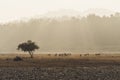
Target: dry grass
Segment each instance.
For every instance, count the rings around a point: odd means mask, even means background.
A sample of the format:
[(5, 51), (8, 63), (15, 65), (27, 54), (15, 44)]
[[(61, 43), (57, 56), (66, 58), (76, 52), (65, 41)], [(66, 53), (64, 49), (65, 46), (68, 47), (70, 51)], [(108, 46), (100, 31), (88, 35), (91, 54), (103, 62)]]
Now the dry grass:
[[(80, 54), (73, 54), (69, 56), (55, 56), (55, 54), (51, 54), (50, 56), (47, 54), (35, 54), (33, 59), (30, 58), (29, 54), (1, 54), (0, 57), (0, 67), (73, 67), (88, 66), (100, 66), (109, 65), (107, 66), (114, 65), (119, 65), (120, 63), (119, 64), (120, 60), (120, 56), (118, 55), (113, 54), (109, 55), (105, 54), (97, 56), (95, 54), (91, 54), (87, 56), (86, 57), (83, 53), (81, 57)], [(13, 61), (13, 58), (17, 56), (19, 56), (23, 58), (23, 61)]]

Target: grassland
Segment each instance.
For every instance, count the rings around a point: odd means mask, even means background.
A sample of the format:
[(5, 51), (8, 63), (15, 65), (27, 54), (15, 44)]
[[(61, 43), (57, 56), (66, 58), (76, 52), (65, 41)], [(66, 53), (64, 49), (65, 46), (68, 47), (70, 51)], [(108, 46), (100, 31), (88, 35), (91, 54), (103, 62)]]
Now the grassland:
[[(64, 56), (58, 56), (60, 55), (55, 56), (55, 54), (35, 54), (33, 59), (31, 58), (30, 58), (29, 54), (1, 54), (0, 57), (0, 67), (73, 67), (88, 66), (97, 66), (108, 65), (106, 64), (111, 65), (115, 65), (113, 64), (119, 65), (120, 63), (120, 55), (118, 54), (103, 54), (99, 55), (91, 54), (87, 55), (83, 54), (73, 54), (66, 56), (62, 55)], [(24, 60), (22, 61), (13, 61), (13, 58), (17, 57), (15, 56), (19, 56)]]

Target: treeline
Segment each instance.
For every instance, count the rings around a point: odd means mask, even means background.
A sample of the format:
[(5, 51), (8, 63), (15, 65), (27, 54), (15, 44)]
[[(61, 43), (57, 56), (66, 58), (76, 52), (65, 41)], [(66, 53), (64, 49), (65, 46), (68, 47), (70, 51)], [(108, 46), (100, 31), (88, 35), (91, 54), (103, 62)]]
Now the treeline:
[[(26, 22), (22, 21), (18, 22), (14, 22), (2, 25), (1, 24), (0, 31), (0, 38), (1, 36), (0, 45), (0, 50), (3, 51), (15, 51), (15, 49), (14, 49), (18, 43), (24, 41), (28, 40), (32, 40), (36, 42), (40, 45), (41, 45), (41, 51), (76, 51), (93, 50), (118, 51), (120, 47), (120, 13), (116, 13), (110, 16), (105, 16), (101, 17), (94, 14), (91, 14), (86, 17), (69, 17), (65, 16), (60, 18), (46, 18), (32, 19)], [(8, 44), (9, 42), (9, 46)]]

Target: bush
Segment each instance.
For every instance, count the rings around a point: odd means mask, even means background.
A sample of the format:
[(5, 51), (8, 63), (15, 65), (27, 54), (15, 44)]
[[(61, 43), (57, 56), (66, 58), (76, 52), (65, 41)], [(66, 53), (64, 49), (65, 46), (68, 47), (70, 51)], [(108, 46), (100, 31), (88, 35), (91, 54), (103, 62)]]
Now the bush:
[(17, 56), (12, 60), (17, 61), (23, 61), (23, 59), (21, 57)]

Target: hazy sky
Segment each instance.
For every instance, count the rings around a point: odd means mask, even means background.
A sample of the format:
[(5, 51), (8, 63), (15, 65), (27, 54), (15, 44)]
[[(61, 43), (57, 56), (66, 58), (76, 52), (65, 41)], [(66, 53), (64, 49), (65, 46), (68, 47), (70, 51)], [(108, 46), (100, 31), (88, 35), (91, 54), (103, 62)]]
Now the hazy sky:
[(120, 0), (0, 0), (0, 22), (4, 22), (12, 20), (21, 18), (26, 17), (34, 16), (36, 15), (40, 15), (46, 13), (50, 11), (54, 11), (62, 9), (72, 9), (78, 11), (83, 11), (87, 10), (91, 8), (97, 8), (108, 9), (112, 11), (120, 11)]

